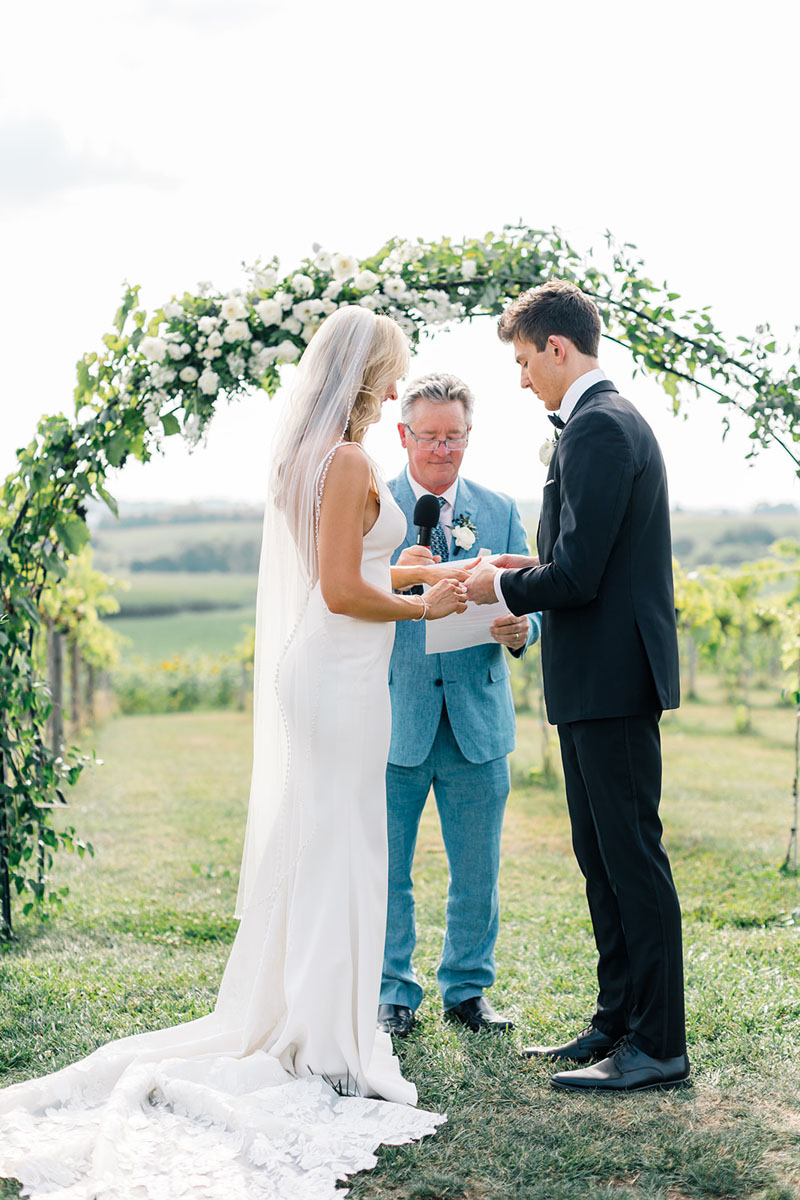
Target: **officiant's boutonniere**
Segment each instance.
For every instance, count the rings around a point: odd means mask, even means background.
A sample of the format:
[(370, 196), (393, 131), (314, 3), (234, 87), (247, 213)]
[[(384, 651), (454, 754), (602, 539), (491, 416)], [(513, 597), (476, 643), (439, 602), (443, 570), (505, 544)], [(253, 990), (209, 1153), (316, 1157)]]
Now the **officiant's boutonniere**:
[(458, 547), (466, 551), (470, 550), (476, 541), (478, 529), (467, 515), (461, 514), (453, 520), (452, 528), (453, 534), (453, 539)]
[(539, 453), (540, 460), (545, 467), (549, 467), (555, 448), (558, 437), (558, 431), (554, 437), (545, 441), (540, 448)]

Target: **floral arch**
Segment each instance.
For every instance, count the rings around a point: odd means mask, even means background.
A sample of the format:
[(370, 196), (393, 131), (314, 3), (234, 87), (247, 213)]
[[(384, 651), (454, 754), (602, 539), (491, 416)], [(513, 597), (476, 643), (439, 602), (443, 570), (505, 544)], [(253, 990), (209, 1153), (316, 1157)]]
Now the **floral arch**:
[(89, 353), (78, 362), (74, 418), (58, 415), (41, 419), (34, 439), (18, 452), (18, 470), (4, 482), (0, 515), (0, 674), (3, 702), (0, 718), (0, 937), (11, 935), (11, 892), (21, 895), (26, 910), (59, 901), (46, 876), (56, 848), (83, 848), (73, 829), (51, 823), (52, 809), (63, 802), (63, 787), (76, 781), (86, 759), (75, 751), (47, 747), (44, 733), (51, 704), (47, 684), (36, 671), (33, 649), (44, 583), (64, 575), (66, 560), (88, 542), (85, 501), (98, 498), (117, 511), (106, 485), (107, 474), (131, 456), (146, 462), (167, 437), (179, 434), (196, 446), (222, 395), (230, 399), (257, 385), (274, 395), (283, 365), (297, 360), (322, 319), (341, 305), (356, 303), (395, 317), (414, 343), (434, 327), (502, 312), (509, 299), (555, 275), (572, 280), (597, 302), (608, 337), (628, 347), (637, 369), (655, 374), (678, 412), (688, 390), (706, 389), (720, 402), (723, 425), (732, 406), (752, 420), (753, 454), (774, 440), (791, 456), (800, 472), (800, 380), (796, 351), (781, 357), (767, 325), (730, 343), (714, 325), (707, 309), (678, 308), (679, 295), (650, 280), (632, 246), (607, 241), (600, 254), (579, 254), (557, 230), (539, 231), (518, 224), (481, 238), (432, 242), (392, 240), (367, 260), (316, 248), (295, 270), (282, 274), (276, 259), (247, 268), (247, 284), (224, 297), (205, 284), (149, 314), (139, 305), (139, 287), (127, 286), (102, 351)]

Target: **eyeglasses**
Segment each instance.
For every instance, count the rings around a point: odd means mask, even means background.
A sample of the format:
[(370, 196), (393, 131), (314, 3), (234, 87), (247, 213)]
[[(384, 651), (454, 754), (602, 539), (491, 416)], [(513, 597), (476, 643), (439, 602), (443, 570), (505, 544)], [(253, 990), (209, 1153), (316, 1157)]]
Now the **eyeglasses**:
[(468, 446), (469, 430), (463, 437), (442, 439), (420, 437), (416, 435), (411, 427), (406, 422), (405, 427), (419, 446), (425, 449), (434, 450), (438, 449), (438, 445), (443, 445), (447, 451), (462, 450)]

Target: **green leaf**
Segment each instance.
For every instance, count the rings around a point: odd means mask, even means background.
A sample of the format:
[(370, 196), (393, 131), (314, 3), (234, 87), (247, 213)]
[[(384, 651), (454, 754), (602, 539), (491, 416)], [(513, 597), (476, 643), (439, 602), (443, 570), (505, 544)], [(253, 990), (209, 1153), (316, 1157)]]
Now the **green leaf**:
[(104, 501), (107, 506), (117, 518), (119, 516), (118, 505), (115, 499), (101, 484), (97, 483), (94, 489), (97, 495)]
[(128, 433), (123, 429), (119, 429), (112, 436), (108, 443), (106, 443), (105, 450), (108, 461), (113, 466), (118, 466), (128, 450)]
[(59, 541), (64, 544), (71, 554), (77, 553), (89, 540), (90, 535), (88, 527), (83, 519), (76, 514), (55, 522), (54, 527), (54, 532)]
[(171, 413), (167, 413), (161, 417), (161, 421), (165, 435), (169, 436), (180, 432), (181, 427), (175, 415)]

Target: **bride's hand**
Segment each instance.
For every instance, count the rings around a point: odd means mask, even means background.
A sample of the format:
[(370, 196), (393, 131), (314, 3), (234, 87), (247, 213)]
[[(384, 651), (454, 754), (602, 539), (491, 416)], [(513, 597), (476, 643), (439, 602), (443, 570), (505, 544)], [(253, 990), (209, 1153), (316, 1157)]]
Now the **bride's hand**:
[(427, 608), (426, 616), (428, 620), (435, 620), (455, 612), (459, 613), (465, 611), (467, 605), (465, 584), (453, 577), (440, 580), (428, 590), (424, 597)]
[(443, 579), (453, 579), (464, 583), (469, 577), (471, 573), (481, 560), (479, 559), (465, 566), (457, 565), (451, 561), (423, 566), (421, 571), (422, 581), (432, 587)]
[(511, 554), (505, 554), (493, 559), (493, 565), (500, 569), (523, 569), (539, 566), (539, 558), (535, 556), (527, 556)]

